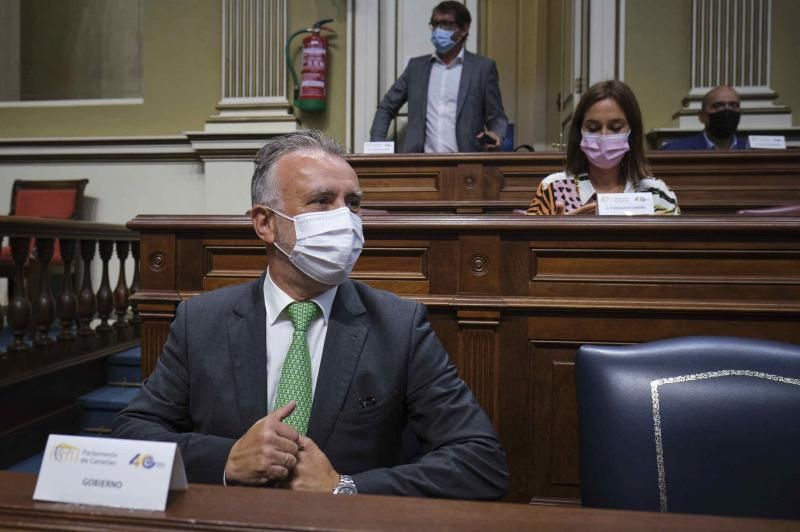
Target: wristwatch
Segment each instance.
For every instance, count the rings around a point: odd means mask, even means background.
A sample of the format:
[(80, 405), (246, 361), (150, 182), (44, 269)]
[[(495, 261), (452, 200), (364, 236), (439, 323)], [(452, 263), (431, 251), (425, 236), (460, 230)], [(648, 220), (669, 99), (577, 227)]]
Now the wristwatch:
[(353, 480), (350, 476), (344, 475), (340, 475), (339, 482), (332, 492), (335, 495), (354, 495), (358, 493), (356, 486)]

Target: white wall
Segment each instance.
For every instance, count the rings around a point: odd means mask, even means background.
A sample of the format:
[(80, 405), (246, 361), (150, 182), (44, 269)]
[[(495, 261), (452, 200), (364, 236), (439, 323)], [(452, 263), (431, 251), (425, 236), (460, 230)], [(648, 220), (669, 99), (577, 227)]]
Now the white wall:
[[(84, 219), (103, 223), (125, 224), (139, 214), (201, 214), (206, 212), (205, 177), (202, 163), (197, 162), (165, 163), (152, 162), (132, 163), (94, 163), (62, 163), (0, 164), (0, 212), (7, 213), (10, 206), (12, 184), (15, 179), (36, 180), (54, 180), (89, 179), (85, 192), (90, 208)], [(247, 188), (242, 191), (242, 197), (247, 198)]]

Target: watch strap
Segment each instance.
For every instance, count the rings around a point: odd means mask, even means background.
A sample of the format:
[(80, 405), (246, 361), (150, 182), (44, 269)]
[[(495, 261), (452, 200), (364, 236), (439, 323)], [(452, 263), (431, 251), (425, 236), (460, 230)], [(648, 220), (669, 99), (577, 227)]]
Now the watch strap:
[(333, 490), (333, 494), (338, 495), (342, 494), (345, 495), (354, 495), (358, 493), (355, 483), (351, 477), (347, 475), (339, 475), (339, 482)]

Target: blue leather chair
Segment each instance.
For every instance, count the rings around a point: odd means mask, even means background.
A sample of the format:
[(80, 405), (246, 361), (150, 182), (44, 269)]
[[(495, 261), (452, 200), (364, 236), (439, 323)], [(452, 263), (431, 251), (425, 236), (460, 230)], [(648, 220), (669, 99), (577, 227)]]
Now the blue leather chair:
[(652, 511), (791, 518), (800, 518), (800, 346), (772, 341), (730, 337), (684, 337), (623, 346), (582, 345), (577, 354), (576, 365), (579, 423), (581, 489), (584, 506)]

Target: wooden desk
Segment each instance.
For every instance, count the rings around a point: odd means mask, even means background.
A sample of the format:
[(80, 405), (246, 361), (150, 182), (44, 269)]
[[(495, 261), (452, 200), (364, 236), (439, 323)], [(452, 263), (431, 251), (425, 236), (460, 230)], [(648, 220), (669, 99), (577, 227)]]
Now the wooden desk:
[[(800, 343), (800, 218), (700, 217), (542, 217), (475, 215), (383, 215), (364, 217), (366, 245), (352, 276), (374, 286), (419, 300), (428, 306), (431, 322), (459, 371), (495, 424), (507, 452), (512, 477), (508, 501), (524, 502), (534, 498), (579, 498), (579, 479), (574, 354), (583, 343), (620, 344), (696, 334), (738, 335)], [(254, 278), (265, 268), (265, 250), (246, 218), (219, 216), (139, 216), (128, 225), (142, 234), (141, 290), (135, 297), (141, 311), (143, 376), (155, 366), (178, 302), (200, 292)]]
[(0, 475), (0, 528), (19, 530), (192, 530), (215, 531), (250, 530), (417, 530), (484, 530), (558, 530), (601, 531), (682, 530), (724, 531), (735, 530), (771, 531), (797, 530), (798, 522), (771, 520), (555, 507), (358, 495), (351, 497), (277, 490), (192, 484), (186, 492), (171, 494), (165, 513), (39, 502), (32, 499), (36, 479), (35, 475), (2, 471)]
[[(364, 207), (399, 212), (460, 213), (509, 213), (514, 209), (527, 209), (541, 179), (549, 174), (563, 169), (564, 154), (557, 152), (536, 153), (458, 154), (353, 155), (347, 158), (359, 176), (361, 186), (364, 191)], [(800, 204), (800, 150), (740, 150), (725, 152), (648, 152), (647, 157), (655, 176), (664, 180), (676, 193), (683, 212), (691, 214), (710, 214), (733, 213), (738, 209)]]

